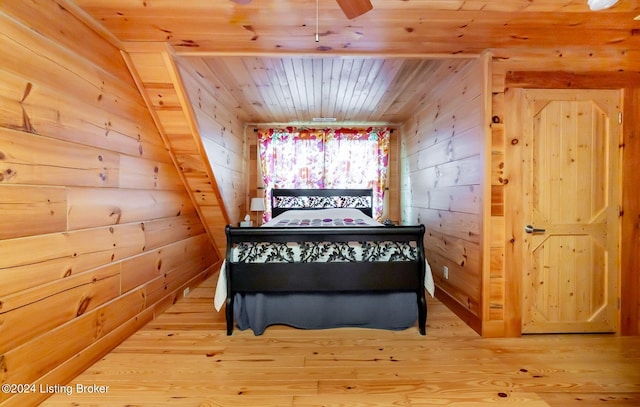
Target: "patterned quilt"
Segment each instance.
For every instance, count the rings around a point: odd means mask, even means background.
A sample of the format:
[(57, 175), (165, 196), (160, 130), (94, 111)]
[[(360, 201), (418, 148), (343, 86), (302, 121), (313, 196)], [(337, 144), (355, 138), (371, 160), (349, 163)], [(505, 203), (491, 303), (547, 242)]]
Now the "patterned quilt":
[(348, 208), (332, 208), (330, 209), (298, 210), (290, 210), (274, 218), (263, 226), (268, 227), (311, 227), (334, 226), (381, 226), (380, 223), (367, 216), (358, 209)]
[(349, 218), (314, 218), (290, 219), (285, 217), (274, 224), (273, 226), (282, 227), (301, 227), (308, 226), (312, 227), (327, 226), (368, 226), (369, 224), (362, 218), (355, 218), (357, 219)]

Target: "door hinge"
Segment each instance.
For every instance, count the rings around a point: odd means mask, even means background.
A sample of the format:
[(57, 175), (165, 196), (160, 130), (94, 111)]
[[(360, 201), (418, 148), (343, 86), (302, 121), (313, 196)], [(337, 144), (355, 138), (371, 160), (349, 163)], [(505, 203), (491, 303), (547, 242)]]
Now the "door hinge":
[(620, 297), (618, 297), (617, 302), (618, 310), (620, 310), (621, 306), (621, 301)]
[(623, 116), (622, 117), (622, 112), (619, 112), (618, 115), (618, 124), (622, 124)]

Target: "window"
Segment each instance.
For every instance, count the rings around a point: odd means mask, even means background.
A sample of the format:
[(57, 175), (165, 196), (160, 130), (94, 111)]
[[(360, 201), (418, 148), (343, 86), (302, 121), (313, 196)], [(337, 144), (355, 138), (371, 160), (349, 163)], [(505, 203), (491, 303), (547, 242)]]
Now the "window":
[[(272, 188), (372, 188), (374, 200), (373, 217), (378, 219), (382, 217), (384, 194), (387, 182), (389, 151), (389, 129), (302, 129), (290, 128), (262, 130), (258, 132), (259, 157), (265, 188), (265, 196), (270, 197)], [(265, 220), (269, 220), (271, 216), (270, 202), (266, 202)]]

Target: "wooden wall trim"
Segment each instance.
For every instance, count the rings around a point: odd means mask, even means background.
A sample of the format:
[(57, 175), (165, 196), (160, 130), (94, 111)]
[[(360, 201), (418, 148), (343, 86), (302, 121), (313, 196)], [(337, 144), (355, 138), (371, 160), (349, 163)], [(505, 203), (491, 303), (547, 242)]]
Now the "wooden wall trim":
[[(481, 72), (480, 77), (482, 81), (481, 93), (480, 97), (482, 102), (482, 137), (483, 141), (481, 155), (483, 178), (481, 182), (482, 193), (481, 250), (482, 278), (482, 317), (483, 327), (481, 333), (485, 336), (485, 331), (488, 335), (489, 330), (485, 330), (484, 324), (494, 319), (503, 320), (503, 308), (502, 279), (500, 275), (493, 275), (491, 266), (492, 256), (492, 213), (491, 209), (492, 203), (492, 148), (492, 131), (491, 127), (492, 117), (492, 94), (491, 89), (492, 67), (492, 56), (488, 52), (483, 54), (479, 61), (478, 68)], [(492, 329), (490, 336), (503, 336), (502, 332)], [(497, 290), (493, 283), (494, 279), (499, 280)]]
[(621, 292), (620, 311), (621, 317), (620, 334), (625, 335), (640, 335), (640, 255), (640, 197), (637, 184), (638, 178), (630, 174), (636, 174), (640, 165), (640, 89), (626, 89), (623, 93), (623, 142), (622, 173), (628, 176), (623, 176), (622, 201), (621, 260), (621, 272), (620, 276), (621, 286)]
[(103, 25), (99, 24), (95, 18), (91, 16), (83, 9), (72, 0), (57, 0), (60, 7), (67, 11), (83, 23), (87, 25), (90, 29), (98, 34), (112, 45), (118, 48), (122, 49), (122, 42), (110, 31), (106, 29)]
[(505, 243), (504, 256), (505, 296), (505, 336), (512, 337), (521, 336), (522, 300), (522, 289), (521, 262), (523, 250), (523, 243), (519, 237), (521, 235), (520, 228), (523, 223), (522, 200), (522, 150), (519, 137), (522, 124), (521, 102), (522, 94), (522, 89), (510, 89), (505, 94), (505, 105), (510, 107), (504, 112), (505, 129), (504, 133), (505, 137), (504, 206), (509, 209), (509, 216), (505, 216), (504, 227), (504, 239)]
[(611, 72), (577, 72), (555, 71), (510, 71), (506, 73), (505, 82), (507, 87), (512, 88), (560, 89), (619, 89), (633, 87), (640, 87), (640, 72), (625, 71)]

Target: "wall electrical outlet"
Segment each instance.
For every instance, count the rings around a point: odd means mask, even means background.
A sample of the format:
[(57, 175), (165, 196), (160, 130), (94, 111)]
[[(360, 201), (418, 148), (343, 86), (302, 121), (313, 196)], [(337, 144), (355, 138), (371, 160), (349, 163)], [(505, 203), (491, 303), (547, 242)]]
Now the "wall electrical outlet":
[(443, 266), (443, 274), (444, 278), (448, 280), (449, 276), (449, 270), (447, 266)]
[(184, 289), (183, 292), (183, 297), (187, 297), (190, 292), (190, 288), (188, 287)]

